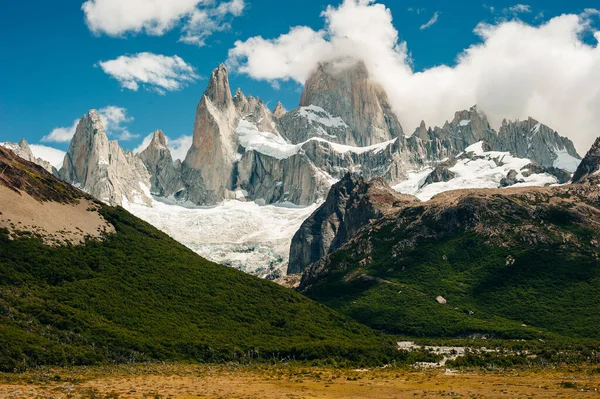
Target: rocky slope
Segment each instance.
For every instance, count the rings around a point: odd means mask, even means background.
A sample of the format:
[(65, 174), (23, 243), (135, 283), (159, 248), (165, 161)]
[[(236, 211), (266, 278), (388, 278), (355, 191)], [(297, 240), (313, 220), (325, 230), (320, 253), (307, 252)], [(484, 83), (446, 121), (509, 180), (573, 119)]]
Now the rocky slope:
[(124, 201), (149, 203), (150, 176), (144, 163), (130, 152), (123, 151), (117, 141), (109, 141), (104, 129), (101, 118), (95, 110), (91, 110), (79, 122), (59, 173), (62, 179), (84, 190), (103, 202), (119, 205)]
[(333, 185), (324, 204), (307, 219), (293, 237), (290, 249), (289, 264), (287, 274), (301, 273), (308, 266), (340, 247), (351, 235), (370, 222), (396, 210), (403, 204), (419, 201), (414, 197), (400, 194), (393, 190), (380, 177), (369, 181), (361, 177), (356, 177), (349, 173), (343, 179)]
[(426, 202), (407, 203), (393, 214), (388, 214), (362, 227), (335, 251), (315, 262), (303, 273), (300, 289), (311, 297), (368, 325), (389, 332), (413, 335), (464, 336), (475, 334), (500, 337), (529, 338), (557, 334), (573, 337), (599, 337), (597, 330), (589, 327), (599, 322), (600, 301), (594, 295), (600, 285), (600, 188), (594, 184), (571, 184), (558, 187), (456, 190), (443, 193)]
[(43, 168), (5, 148), (0, 147), (0, 214), (0, 230), (4, 230), (11, 239), (34, 236), (38, 238), (48, 245), (58, 246), (67, 244), (72, 245), (80, 245), (87, 241), (101, 240), (115, 232), (114, 228), (99, 212), (100, 206), (96, 200), (52, 176)]

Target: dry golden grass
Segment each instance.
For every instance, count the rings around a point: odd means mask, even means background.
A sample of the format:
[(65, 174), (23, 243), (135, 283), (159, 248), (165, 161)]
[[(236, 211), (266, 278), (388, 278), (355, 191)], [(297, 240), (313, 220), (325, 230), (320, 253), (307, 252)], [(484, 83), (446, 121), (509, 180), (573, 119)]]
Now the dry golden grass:
[(370, 370), (337, 370), (333, 368), (313, 367), (298, 365), (260, 366), (246, 366), (161, 364), (111, 367), (101, 368), (45, 369), (22, 374), (10, 374), (0, 375), (0, 398), (119, 398), (170, 398), (174, 399), (223, 398), (379, 398), (436, 398), (443, 397), (466, 398), (600, 398), (600, 372), (591, 368), (492, 372), (476, 371), (449, 372), (445, 370), (416, 370), (391, 368)]

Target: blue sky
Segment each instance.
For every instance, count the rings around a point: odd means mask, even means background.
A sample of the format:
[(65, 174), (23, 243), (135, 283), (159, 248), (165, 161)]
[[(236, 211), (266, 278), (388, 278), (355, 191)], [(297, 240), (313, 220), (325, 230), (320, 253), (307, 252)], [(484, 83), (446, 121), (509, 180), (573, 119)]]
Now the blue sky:
[[(207, 38), (204, 47), (179, 41), (182, 23), (160, 36), (126, 33), (122, 38), (92, 33), (86, 23), (82, 9), (83, 0), (63, 0), (55, 2), (35, 0), (28, 2), (4, 1), (0, 7), (0, 28), (3, 39), (0, 43), (0, 51), (3, 55), (0, 65), (0, 141), (17, 141), (24, 136), (31, 143), (38, 142), (55, 128), (69, 126), (91, 108), (101, 108), (109, 105), (126, 108), (128, 117), (134, 118), (127, 125), (127, 129), (140, 138), (121, 143), (124, 148), (134, 149), (148, 133), (161, 128), (170, 138), (191, 134), (196, 106), (203, 92), (212, 69), (225, 60), (235, 41), (257, 36), (269, 39), (288, 32), (292, 26), (303, 25), (317, 30), (323, 28), (323, 19), (320, 15), (329, 3), (337, 7), (340, 3), (309, 0), (298, 2), (285, 2), (270, 0), (247, 0), (242, 15), (230, 17), (231, 29), (215, 32)], [(482, 39), (472, 32), (479, 22), (495, 23), (516, 17), (535, 27), (562, 13), (580, 14), (587, 8), (598, 7), (598, 0), (548, 1), (525, 1), (530, 12), (508, 13), (508, 9), (517, 5), (516, 1), (488, 1), (486, 6), (480, 1), (391, 1), (380, 2), (390, 9), (400, 41), (406, 41), (415, 73), (441, 64), (454, 65), (456, 57), (462, 50)], [(161, 94), (141, 88), (136, 91), (122, 88), (117, 80), (108, 75), (98, 66), (98, 62), (112, 60), (123, 55), (132, 55), (147, 52), (169, 56), (177, 55), (194, 68), (199, 78), (182, 89)], [(280, 99), (288, 109), (295, 107), (299, 100), (299, 84), (293, 81), (281, 82), (278, 91), (271, 84), (233, 71), (229, 77), (232, 88), (241, 87), (245, 94), (253, 94), (274, 106)], [(427, 28), (421, 29), (435, 14), (439, 15), (436, 22)], [(66, 150), (69, 143), (49, 143), (54, 147)], [(595, 45), (593, 35), (588, 33), (583, 42)], [(414, 126), (405, 126), (406, 131)]]

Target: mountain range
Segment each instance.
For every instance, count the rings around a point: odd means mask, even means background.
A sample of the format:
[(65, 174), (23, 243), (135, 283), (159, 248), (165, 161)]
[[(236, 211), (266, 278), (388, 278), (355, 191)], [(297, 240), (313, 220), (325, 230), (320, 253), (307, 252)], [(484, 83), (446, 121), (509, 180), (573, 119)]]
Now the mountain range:
[[(408, 136), (392, 110), (385, 89), (371, 78), (363, 62), (320, 65), (308, 78), (298, 107), (287, 112), (279, 103), (272, 112), (261, 100), (230, 89), (227, 69), (223, 64), (214, 70), (196, 109), (192, 144), (184, 160), (173, 159), (164, 132), (155, 130), (147, 147), (135, 155), (109, 139), (97, 110), (90, 110), (79, 122), (60, 170), (34, 155), (25, 140), (0, 147), (0, 306), (1, 370), (21, 369), (41, 364), (85, 364), (155, 360), (218, 361), (249, 361), (253, 359), (349, 360), (360, 364), (380, 364), (407, 359), (396, 347), (395, 337), (479, 338), (597, 340), (600, 309), (600, 137), (582, 160), (571, 141), (531, 117), (524, 121), (504, 121), (496, 132), (478, 107), (460, 111), (441, 127), (428, 127), (424, 121)], [(206, 260), (199, 253), (258, 276), (278, 280), (279, 285)], [(145, 217), (164, 232), (134, 216), (128, 210)]]

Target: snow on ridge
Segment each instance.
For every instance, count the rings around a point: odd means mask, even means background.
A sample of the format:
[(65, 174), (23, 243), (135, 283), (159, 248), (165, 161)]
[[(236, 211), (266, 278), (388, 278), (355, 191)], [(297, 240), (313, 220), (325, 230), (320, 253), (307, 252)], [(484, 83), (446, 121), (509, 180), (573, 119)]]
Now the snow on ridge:
[(318, 123), (327, 127), (332, 127), (336, 128), (345, 127), (349, 126), (343, 121), (341, 117), (334, 117), (322, 108), (311, 104), (311, 105), (299, 108), (298, 114), (312, 122)]
[(254, 124), (246, 120), (241, 119), (235, 132), (238, 134), (240, 145), (248, 151), (254, 151), (279, 159), (285, 159), (297, 154), (306, 143), (313, 141), (325, 143), (338, 153), (346, 153), (350, 152), (358, 154), (369, 152), (378, 153), (385, 150), (389, 145), (394, 143), (396, 139), (364, 147), (357, 147), (331, 142), (322, 138), (314, 137), (298, 144), (290, 144), (277, 134), (266, 132), (260, 132)]
[(557, 156), (553, 163), (553, 166), (562, 169), (566, 170), (573, 173), (577, 170), (578, 167), (582, 160), (576, 158), (569, 154), (565, 147), (563, 150), (558, 149), (554, 149), (554, 152)]
[(465, 126), (469, 125), (471, 122), (471, 120), (461, 120), (459, 123), (459, 125), (464, 127)]

